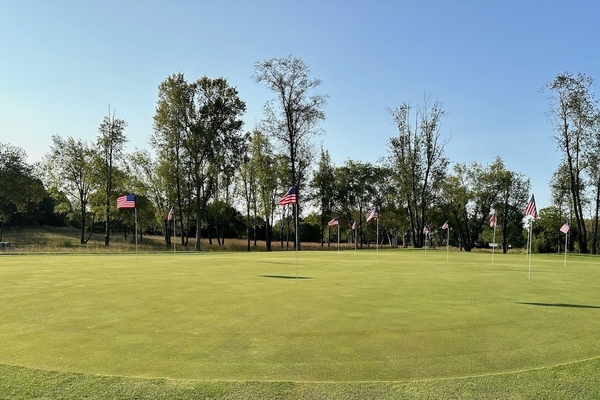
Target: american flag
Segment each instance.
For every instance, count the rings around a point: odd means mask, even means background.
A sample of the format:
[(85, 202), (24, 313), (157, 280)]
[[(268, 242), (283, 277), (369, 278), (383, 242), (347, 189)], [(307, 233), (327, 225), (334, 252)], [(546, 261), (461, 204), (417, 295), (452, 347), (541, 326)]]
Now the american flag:
[(282, 206), (290, 204), (296, 204), (297, 201), (296, 188), (295, 186), (292, 186), (284, 196), (280, 199), (278, 205)]
[(335, 226), (339, 225), (339, 217), (337, 217), (328, 222), (328, 226)]
[(378, 209), (376, 206), (374, 209), (369, 212), (365, 214), (367, 222), (373, 219), (378, 219)]
[(135, 208), (136, 206), (136, 196), (132, 194), (128, 195), (120, 196), (117, 200), (117, 209), (130, 208)]
[(566, 223), (560, 228), (560, 232), (567, 234), (569, 232), (570, 228), (570, 226)]
[(449, 224), (447, 223), (450, 221), (446, 221), (441, 228), (442, 229), (446, 230), (447, 229), (449, 228)]
[(357, 226), (356, 221), (353, 221), (353, 223), (351, 229), (354, 230), (355, 230)]
[(528, 215), (533, 217), (537, 219), (538, 217), (534, 195), (532, 194), (530, 201), (526, 204), (524, 211), (524, 213), (526, 216)]
[(427, 226), (426, 226), (423, 228), (423, 232), (425, 235), (429, 233), (429, 230)]
[(174, 207), (171, 207), (171, 208), (167, 216), (167, 220), (170, 221), (174, 218)]
[(497, 216), (495, 212), (491, 217), (489, 223), (489, 225), (492, 229), (492, 227), (496, 227), (497, 223)]

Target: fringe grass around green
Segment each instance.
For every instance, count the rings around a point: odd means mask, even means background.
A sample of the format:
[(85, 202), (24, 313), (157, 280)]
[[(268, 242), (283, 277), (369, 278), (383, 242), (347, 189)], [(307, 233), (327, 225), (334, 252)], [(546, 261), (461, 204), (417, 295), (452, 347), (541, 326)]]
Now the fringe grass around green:
[(530, 266), (525, 254), (496, 254), (492, 265), (491, 254), (436, 251), (378, 250), (363, 251), (283, 252), (271, 253), (6, 255), (0, 256), (0, 398), (330, 398), (599, 398), (600, 300), (597, 289), (600, 271), (596, 257), (568, 256), (566, 267), (561, 255), (534, 255)]

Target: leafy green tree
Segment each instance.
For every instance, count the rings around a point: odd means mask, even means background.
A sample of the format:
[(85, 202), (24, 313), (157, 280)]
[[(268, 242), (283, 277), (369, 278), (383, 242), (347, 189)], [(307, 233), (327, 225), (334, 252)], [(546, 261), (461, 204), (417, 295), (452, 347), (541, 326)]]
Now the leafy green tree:
[(357, 225), (355, 231), (355, 245), (358, 246), (359, 239), (361, 248), (364, 243), (363, 221), (365, 212), (376, 206), (380, 207), (380, 204), (375, 204), (377, 182), (379, 182), (381, 175), (379, 167), (371, 163), (366, 163), (348, 159), (343, 166), (335, 168), (335, 174), (337, 186), (336, 191), (336, 204), (344, 211), (348, 220), (356, 221)]
[(312, 188), (314, 189), (313, 199), (320, 209), (321, 243), (322, 248), (324, 245), (324, 229), (327, 224), (333, 217), (332, 210), (332, 201), (334, 201), (335, 195), (335, 171), (328, 151), (321, 149), (320, 157), (317, 168), (313, 176), (311, 183)]
[(570, 192), (572, 200), (574, 215), (579, 233), (578, 240), (580, 253), (588, 253), (587, 232), (583, 208), (585, 201), (585, 195), (583, 173), (585, 166), (584, 156), (586, 143), (589, 139), (594, 128), (595, 108), (595, 102), (591, 89), (593, 83), (592, 79), (584, 74), (573, 75), (567, 72), (556, 76), (552, 82), (546, 85), (546, 89), (551, 91), (549, 115), (555, 127), (556, 133), (554, 137), (556, 141), (558, 149), (563, 152), (568, 172)]
[(128, 166), (130, 170), (129, 175), (133, 181), (133, 185), (136, 193), (144, 194), (152, 204), (156, 212), (153, 218), (161, 223), (161, 229), (164, 234), (165, 240), (165, 244), (169, 249), (172, 245), (171, 240), (172, 232), (170, 228), (171, 224), (167, 217), (170, 210), (174, 203), (169, 201), (169, 195), (173, 193), (169, 189), (169, 183), (164, 175), (159, 173), (159, 164), (147, 150), (139, 150), (132, 153), (130, 157), (131, 161)]
[[(254, 172), (256, 196), (255, 197), (256, 202), (254, 208), (258, 213), (254, 219), (257, 220), (259, 216), (264, 220), (265, 226), (265, 238), (267, 251), (271, 251), (273, 232), (274, 215), (276, 210), (276, 197), (281, 186), (282, 166), (283, 162), (281, 157), (277, 157), (274, 152), (272, 145), (267, 136), (257, 129), (252, 132), (250, 139), (251, 168)], [(283, 247), (283, 235), (281, 235), (282, 245)]]
[[(532, 245), (532, 249), (539, 253), (547, 253), (564, 251), (564, 234), (560, 232), (560, 228), (565, 222), (559, 209), (553, 206), (544, 208), (539, 211), (539, 219), (537, 219), (533, 226)], [(573, 235), (571, 231), (569, 235)]]
[(585, 154), (586, 164), (586, 168), (589, 178), (589, 184), (593, 191), (593, 222), (592, 233), (591, 254), (597, 254), (598, 250), (599, 214), (600, 216), (600, 142), (600, 110), (594, 105), (591, 134), (586, 145)]
[(105, 230), (104, 243), (107, 248), (110, 242), (110, 221), (111, 211), (114, 207), (114, 201), (116, 201), (113, 191), (113, 182), (112, 177), (114, 163), (121, 160), (124, 146), (127, 141), (124, 131), (127, 124), (124, 120), (115, 118), (114, 110), (111, 117), (109, 107), (109, 113), (104, 118), (98, 129), (99, 133), (97, 140), (97, 144), (103, 167), (100, 171), (102, 171), (102, 180), (104, 181), (105, 209)]
[(179, 213), (183, 213), (184, 207), (188, 210), (187, 219), (181, 214), (182, 232), (190, 227), (190, 214), (195, 213), (196, 241), (195, 249), (200, 251), (200, 244), (203, 210), (213, 193), (217, 179), (226, 155), (232, 154), (241, 156), (243, 139), (241, 132), (243, 122), (240, 118), (246, 108), (245, 104), (238, 96), (237, 90), (229, 85), (224, 78), (211, 79), (203, 77), (191, 83), (186, 82), (183, 74), (176, 74), (167, 78), (159, 87), (159, 99), (154, 121), (155, 134), (152, 141), (161, 156), (173, 163), (173, 167), (167, 172), (175, 182)]
[[(265, 112), (265, 127), (267, 131), (277, 142), (281, 146), (288, 164), (289, 180), (285, 187), (295, 185), (297, 189), (297, 202), (296, 207), (301, 207), (304, 182), (311, 157), (311, 138), (319, 132), (319, 123), (325, 118), (324, 107), (326, 103), (326, 96), (318, 94), (310, 94), (322, 84), (320, 80), (310, 78), (308, 66), (299, 58), (289, 56), (285, 58), (274, 58), (256, 63), (254, 78), (257, 83), (263, 83), (275, 94), (276, 99), (267, 103), (264, 108)], [(296, 245), (298, 249), (300, 245), (298, 240)]]
[(49, 154), (43, 159), (44, 170), (49, 186), (56, 188), (52, 192), (58, 194), (64, 193), (67, 197), (59, 196), (56, 200), (63, 200), (68, 199), (72, 208), (79, 213), (79, 221), (81, 228), (80, 244), (87, 243), (85, 236), (87, 212), (90, 194), (97, 188), (96, 183), (94, 165), (95, 153), (89, 143), (69, 137), (65, 139), (55, 134), (52, 138), (53, 143)]
[(524, 216), (524, 211), (525, 205), (528, 199), (530, 188), (530, 182), (523, 174), (506, 169), (501, 159), (497, 158), (495, 162), (495, 179), (498, 179), (501, 186), (501, 190), (497, 201), (494, 205), (498, 220), (498, 225), (501, 229), (502, 233), (502, 247), (503, 253), (508, 252), (509, 244), (515, 247), (523, 247), (522, 223)]
[[(257, 212), (256, 207), (256, 172), (252, 161), (250, 147), (250, 140), (253, 134), (254, 133), (249, 133), (246, 138), (247, 142), (243, 145), (244, 153), (243, 158), (239, 170), (238, 178), (241, 183), (241, 194), (244, 202), (246, 214), (246, 228), (247, 250), (249, 253), (251, 250), (251, 228), (254, 228), (254, 232), (256, 232), (256, 219), (251, 217), (251, 211), (253, 211), (255, 217)], [(256, 245), (256, 233), (254, 236)]]
[(390, 138), (389, 147), (388, 166), (394, 173), (394, 178), (405, 203), (408, 214), (412, 239), (415, 247), (422, 247), (424, 242), (423, 228), (428, 224), (428, 213), (435, 201), (446, 173), (449, 162), (444, 153), (444, 147), (447, 142), (442, 140), (441, 131), (441, 122), (445, 113), (440, 102), (431, 103), (427, 97), (422, 107), (417, 107), (415, 127), (411, 126), (411, 106), (405, 102), (399, 107), (390, 111), (398, 130), (398, 136)]
[(193, 209), (193, 188), (189, 157), (184, 146), (184, 137), (190, 134), (194, 104), (194, 85), (187, 82), (183, 74), (179, 73), (168, 77), (159, 85), (157, 106), (154, 118), (154, 133), (151, 138), (151, 145), (156, 150), (158, 162), (157, 167), (157, 173), (166, 183), (168, 188), (173, 188), (168, 191), (168, 200), (175, 205), (175, 211), (177, 215), (175, 219), (180, 225), (180, 236), (182, 245), (187, 247)]
[(6, 144), (0, 143), (0, 242), (2, 239), (3, 227), (5, 223), (11, 223), (14, 218), (20, 214), (34, 224), (37, 220), (36, 215), (39, 211), (40, 204), (46, 196), (46, 192), (41, 181), (35, 176), (33, 167), (26, 162), (26, 154), (23, 149)]
[(460, 245), (464, 250), (469, 251), (476, 246), (486, 245), (482, 235), (491, 215), (492, 211), (496, 212), (503, 237), (503, 251), (507, 250), (510, 229), (516, 228), (521, 233), (523, 216), (522, 209), (525, 203), (529, 185), (520, 174), (507, 170), (500, 158), (496, 158), (491, 164), (485, 166), (475, 162), (468, 165), (460, 163), (455, 165), (452, 173), (443, 185), (444, 207), (451, 216), (451, 225), (460, 239)]

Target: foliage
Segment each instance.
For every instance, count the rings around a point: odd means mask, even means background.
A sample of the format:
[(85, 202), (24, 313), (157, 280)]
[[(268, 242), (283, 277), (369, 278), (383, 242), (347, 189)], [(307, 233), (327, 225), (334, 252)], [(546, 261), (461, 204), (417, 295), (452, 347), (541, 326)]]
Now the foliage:
[(70, 137), (65, 139), (55, 134), (52, 138), (53, 144), (43, 163), (44, 165), (45, 179), (49, 188), (55, 188), (50, 192), (56, 195), (56, 200), (61, 201), (61, 209), (68, 209), (75, 215), (79, 214), (80, 238), (80, 244), (84, 244), (86, 240), (86, 227), (88, 207), (90, 196), (99, 186), (96, 177), (96, 165), (97, 155), (91, 145), (83, 140)]
[[(229, 85), (224, 78), (211, 79), (203, 77), (191, 83), (187, 83), (182, 73), (169, 76), (159, 87), (159, 98), (154, 121), (155, 133), (153, 141), (155, 147), (168, 165), (164, 166), (164, 173), (174, 181), (176, 202), (182, 225), (182, 232), (189, 230), (194, 216), (196, 231), (196, 250), (200, 250), (200, 234), (206, 206), (213, 196), (219, 174), (233, 163), (237, 165), (243, 154), (244, 137), (240, 134), (243, 122), (240, 118), (246, 108), (245, 104), (238, 96), (237, 90)], [(182, 244), (186, 243), (182, 234)]]
[[(568, 174), (568, 180), (574, 215), (579, 234), (578, 238), (579, 250), (583, 253), (588, 253), (587, 232), (583, 208), (585, 201), (585, 186), (584, 171), (586, 167), (586, 148), (592, 141), (592, 135), (598, 113), (592, 91), (593, 79), (583, 74), (562, 73), (556, 76), (552, 82), (547, 84), (545, 88), (551, 92), (549, 116), (555, 127), (556, 133), (554, 137), (556, 141), (558, 149), (563, 153)], [(597, 153), (600, 149), (595, 148), (591, 150)], [(597, 169), (597, 165), (593, 165), (592, 169)]]
[(103, 183), (104, 190), (103, 192), (105, 211), (104, 215), (105, 223), (105, 246), (109, 246), (110, 240), (110, 221), (111, 211), (117, 198), (118, 194), (113, 193), (113, 169), (121, 163), (124, 146), (127, 140), (124, 131), (127, 124), (123, 119), (115, 119), (114, 111), (111, 117), (109, 107), (109, 112), (104, 118), (98, 129), (97, 145), (102, 167), (97, 169), (99, 181)]
[(444, 153), (444, 147), (447, 142), (442, 140), (441, 129), (441, 121), (445, 114), (441, 102), (431, 103), (429, 99), (425, 98), (424, 104), (416, 109), (416, 126), (411, 126), (411, 107), (409, 103), (405, 102), (399, 107), (390, 111), (398, 130), (398, 136), (390, 138), (388, 164), (400, 193), (402, 197), (402, 202), (408, 213), (411, 234), (413, 245), (418, 248), (423, 246), (424, 240), (423, 228), (432, 222), (428, 219), (428, 214), (439, 193), (440, 185), (443, 181), (449, 161)]

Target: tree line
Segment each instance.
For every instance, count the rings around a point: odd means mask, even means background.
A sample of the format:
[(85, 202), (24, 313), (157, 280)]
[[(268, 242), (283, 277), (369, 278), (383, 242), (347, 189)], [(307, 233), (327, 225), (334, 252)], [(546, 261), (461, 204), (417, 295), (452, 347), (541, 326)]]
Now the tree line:
[[(530, 194), (530, 181), (524, 174), (507, 169), (500, 157), (484, 163), (451, 163), (445, 152), (446, 139), (441, 128), (445, 113), (441, 102), (428, 99), (413, 107), (408, 101), (388, 110), (397, 130), (387, 143), (387, 155), (376, 163), (349, 159), (337, 166), (332, 163), (328, 150), (316, 147), (314, 138), (323, 133), (319, 125), (325, 118), (327, 96), (318, 92), (321, 81), (311, 77), (308, 66), (299, 58), (291, 56), (256, 62), (253, 79), (274, 95), (264, 108), (264, 119), (251, 130), (244, 130), (243, 121), (246, 105), (237, 91), (225, 78), (187, 80), (182, 73), (172, 74), (160, 83), (149, 150), (125, 153), (127, 123), (110, 110), (99, 125), (96, 141), (90, 142), (71, 137), (53, 136), (51, 148), (42, 161), (28, 166), (25, 150), (0, 142), (0, 241), (4, 225), (70, 225), (80, 229), (80, 244), (86, 244), (92, 232), (103, 228), (105, 246), (109, 246), (112, 232), (131, 233), (134, 223), (132, 213), (115, 210), (116, 198), (124, 194), (137, 194), (140, 232), (164, 235), (166, 246), (171, 247), (174, 235), (183, 247), (194, 237), (194, 250), (201, 250), (201, 237), (222, 246), (227, 238), (246, 238), (248, 251), (262, 240), (269, 251), (277, 240), (283, 246), (300, 246), (300, 241), (320, 241), (322, 246), (340, 240), (361, 247), (371, 245), (377, 237), (390, 246), (412, 246), (417, 248), (445, 243), (440, 227), (448, 220), (451, 244), (467, 251), (492, 243), (492, 231), (488, 223), (491, 213), (497, 214), (500, 248), (524, 247), (523, 211)], [(563, 73), (544, 88), (550, 93), (549, 114), (555, 124), (556, 147), (566, 155), (550, 181), (554, 204), (540, 211), (540, 220), (534, 223), (534, 248), (538, 251), (561, 251), (559, 228), (564, 222), (572, 222), (571, 233), (577, 251), (596, 253), (600, 188), (597, 159), (600, 142), (600, 119), (589, 76)], [(297, 187), (297, 204), (280, 208), (276, 202), (292, 186)], [(380, 210), (377, 225), (366, 221), (365, 214), (375, 206)], [(338, 217), (340, 237), (327, 223)], [(300, 222), (293, 223), (294, 207), (298, 207)], [(295, 226), (299, 226), (299, 242), (295, 242)], [(175, 218), (167, 218), (172, 207)]]

